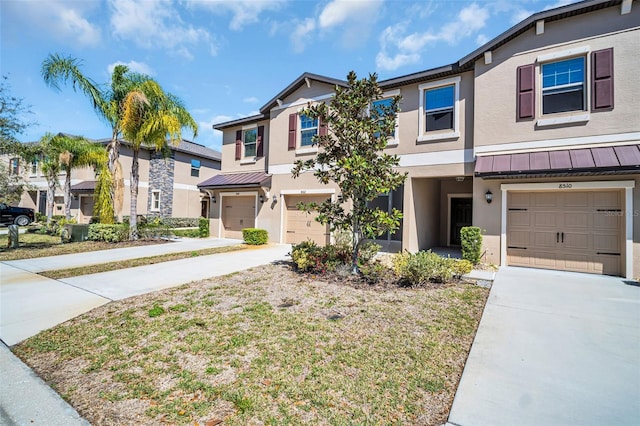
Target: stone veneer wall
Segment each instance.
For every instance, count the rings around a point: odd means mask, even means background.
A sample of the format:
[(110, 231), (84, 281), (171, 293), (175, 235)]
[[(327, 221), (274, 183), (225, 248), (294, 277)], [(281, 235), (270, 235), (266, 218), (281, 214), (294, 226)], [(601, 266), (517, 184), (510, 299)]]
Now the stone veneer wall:
[[(173, 151), (167, 158), (160, 152), (151, 154), (150, 163), (147, 211), (149, 216), (172, 217), (173, 190), (175, 159), (175, 155)], [(160, 212), (151, 210), (152, 190), (160, 190)]]

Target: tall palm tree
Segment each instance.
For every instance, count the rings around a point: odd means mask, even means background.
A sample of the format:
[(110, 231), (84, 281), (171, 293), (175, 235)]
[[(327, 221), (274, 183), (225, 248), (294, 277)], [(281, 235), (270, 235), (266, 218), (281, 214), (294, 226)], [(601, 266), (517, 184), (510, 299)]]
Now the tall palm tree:
[(47, 225), (51, 222), (53, 214), (55, 191), (59, 183), (58, 178), (60, 170), (59, 156), (59, 152), (56, 147), (55, 139), (55, 135), (47, 132), (40, 140), (38, 146), (38, 154), (40, 157), (40, 161), (41, 169), (47, 182), (46, 207)]
[(61, 83), (70, 83), (74, 90), (80, 90), (88, 97), (96, 114), (110, 125), (112, 131), (111, 140), (107, 146), (108, 158), (107, 166), (113, 181), (110, 191), (111, 203), (115, 209), (115, 213), (119, 213), (122, 207), (121, 202), (124, 185), (119, 158), (120, 140), (123, 102), (129, 92), (134, 91), (145, 81), (150, 80), (148, 76), (130, 71), (125, 65), (116, 65), (111, 75), (111, 81), (109, 85), (100, 85), (83, 74), (81, 68), (82, 62), (78, 59), (69, 56), (65, 57), (58, 54), (51, 54), (43, 61), (41, 73), (46, 84), (59, 91)]
[(181, 132), (184, 127), (192, 130), (194, 137), (197, 136), (198, 127), (195, 121), (185, 108), (180, 99), (169, 93), (165, 93), (159, 84), (151, 79), (142, 83), (138, 90), (132, 91), (127, 94), (123, 103), (123, 112), (121, 124), (124, 137), (132, 144), (133, 155), (132, 159), (131, 184), (130, 239), (134, 240), (138, 238), (137, 221), (137, 203), (139, 176), (139, 167), (138, 163), (139, 151), (142, 146), (152, 147), (159, 151), (163, 151), (167, 144), (177, 145), (181, 139)]

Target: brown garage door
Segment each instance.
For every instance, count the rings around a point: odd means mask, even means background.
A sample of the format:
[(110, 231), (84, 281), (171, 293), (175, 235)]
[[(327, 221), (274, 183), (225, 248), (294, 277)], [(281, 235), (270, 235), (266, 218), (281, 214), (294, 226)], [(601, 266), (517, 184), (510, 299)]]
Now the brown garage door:
[(611, 275), (620, 275), (622, 264), (622, 193), (618, 191), (582, 191), (578, 192), (508, 192), (507, 231), (507, 263), (511, 265)]
[(291, 244), (297, 244), (309, 239), (323, 246), (329, 242), (329, 233), (328, 226), (321, 224), (315, 220), (318, 214), (312, 213), (307, 213), (298, 209), (298, 203), (302, 202), (307, 203), (313, 202), (320, 203), (326, 200), (328, 196), (286, 196), (286, 235), (285, 242)]
[(223, 238), (229, 238), (242, 239), (242, 229), (247, 228), (251, 228), (255, 226), (255, 196), (222, 196), (222, 212)]

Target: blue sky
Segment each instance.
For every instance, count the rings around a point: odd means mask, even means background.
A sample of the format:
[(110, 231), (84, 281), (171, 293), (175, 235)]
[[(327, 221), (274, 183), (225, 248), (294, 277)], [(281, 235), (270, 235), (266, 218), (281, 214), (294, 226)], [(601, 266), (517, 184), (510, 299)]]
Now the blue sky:
[[(8, 76), (12, 95), (22, 97), (33, 113), (26, 119), (38, 122), (20, 137), (23, 141), (37, 140), (46, 132), (64, 132), (92, 138), (110, 138), (109, 127), (96, 116), (88, 100), (67, 86), (58, 92), (45, 85), (40, 74), (42, 61), (52, 52), (82, 59), (84, 73), (99, 83), (107, 83), (114, 65), (120, 63), (153, 77), (166, 89), (182, 99), (201, 128), (195, 142), (220, 150), (221, 134), (212, 130), (212, 124), (254, 114), (270, 99), (305, 71), (342, 79), (353, 69), (360, 77), (376, 71), (382, 80), (452, 63), (535, 12), (568, 4), (571, 0), (486, 0), (482, 1), (338, 0), (317, 1), (297, 0), (19, 0), (1, 0), (0, 5), (0, 74)], [(192, 139), (190, 132), (183, 132), (183, 138)]]

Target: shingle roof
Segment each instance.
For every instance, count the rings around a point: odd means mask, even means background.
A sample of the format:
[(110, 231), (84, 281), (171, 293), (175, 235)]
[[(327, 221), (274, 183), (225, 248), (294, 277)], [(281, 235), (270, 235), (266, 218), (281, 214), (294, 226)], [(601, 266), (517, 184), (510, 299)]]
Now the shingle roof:
[(200, 188), (220, 189), (227, 188), (256, 187), (254, 186), (270, 186), (271, 176), (264, 172), (251, 172), (249, 173), (222, 174), (214, 176), (204, 181), (197, 185)]
[(266, 114), (277, 104), (277, 99), (282, 99), (294, 92), (302, 85), (305, 84), (307, 79), (321, 82), (336, 86), (341, 86), (345, 87), (348, 83), (346, 81), (311, 73), (305, 72), (265, 104), (260, 110), (261, 113)]
[(579, 148), (568, 150), (562, 150), (522, 153), (480, 156), (476, 159), (475, 177), (491, 178), (557, 175), (620, 173), (640, 173), (640, 145), (624, 145), (592, 148)]
[[(172, 150), (193, 154), (198, 156), (220, 162), (222, 157), (220, 152), (209, 148), (205, 146), (188, 140), (182, 139), (177, 146), (169, 145)], [(112, 140), (109, 138), (105, 138), (94, 141), (105, 145), (107, 144)], [(131, 144), (125, 139), (119, 139), (121, 144), (127, 145)], [(142, 149), (151, 150), (154, 148), (143, 146)]]
[(71, 184), (70, 190), (71, 188), (71, 192), (86, 191), (94, 191), (96, 186), (96, 181), (83, 181), (76, 184), (72, 185)]

